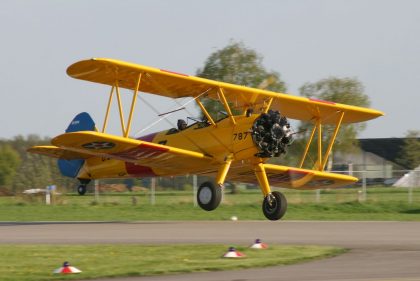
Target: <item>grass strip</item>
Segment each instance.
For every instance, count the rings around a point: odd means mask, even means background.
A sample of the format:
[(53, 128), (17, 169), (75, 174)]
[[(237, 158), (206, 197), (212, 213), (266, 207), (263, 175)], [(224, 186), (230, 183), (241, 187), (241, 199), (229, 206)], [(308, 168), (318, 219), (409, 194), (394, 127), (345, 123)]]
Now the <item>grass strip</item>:
[[(30, 221), (146, 221), (197, 220), (228, 220), (234, 215), (240, 220), (266, 220), (263, 214), (259, 203), (249, 203), (221, 204), (215, 211), (207, 212), (190, 204), (175, 203), (168, 205), (163, 204), (152, 206), (148, 204), (134, 206), (122, 203), (109, 204), (105, 202), (93, 205), (80, 203), (74, 204), (47, 206), (42, 204), (16, 204), (10, 203), (0, 205), (0, 221), (17, 221), (21, 222)], [(401, 202), (376, 202), (368, 201), (363, 203), (355, 202), (331, 203), (304, 203), (300, 204), (290, 203), (284, 220), (347, 220), (412, 221), (420, 221), (420, 204), (409, 204)]]
[[(105, 277), (141, 276), (227, 270), (290, 264), (337, 255), (346, 251), (341, 248), (318, 246), (287, 246), (273, 245), (265, 250), (257, 250), (246, 247), (237, 247), (238, 250), (246, 254), (246, 258), (234, 259), (220, 258), (228, 249), (229, 245), (199, 245), (195, 244), (159, 245), (117, 245), (101, 244), (99, 245), (0, 245), (0, 275), (2, 281), (20, 280), (24, 281), (63, 280), (91, 279)], [(61, 266), (64, 261), (68, 261), (74, 266), (83, 271), (79, 274), (66, 275), (52, 274), (53, 270)]]
[[(116, 193), (103, 193), (97, 198), (90, 193), (84, 196), (77, 196), (70, 194), (57, 195), (53, 201), (53, 205), (45, 206), (45, 196), (30, 196), (0, 197), (0, 221), (128, 221), (161, 220), (165, 221), (176, 220), (229, 220), (233, 215), (242, 220), (266, 220), (261, 209), (262, 196), (260, 191), (256, 190), (233, 195), (225, 194), (223, 201), (217, 209), (211, 212), (206, 212), (193, 204), (193, 194), (188, 192), (157, 192), (154, 205), (151, 204), (149, 194), (145, 193), (130, 193), (126, 192)], [(283, 190), (288, 200), (288, 211), (283, 219), (288, 220), (375, 220), (420, 221), (420, 190), (413, 190), (412, 201), (408, 201), (408, 194), (406, 189), (385, 188), (372, 188), (368, 190), (366, 201), (357, 200), (360, 196), (358, 189), (323, 190), (318, 198), (313, 191), (305, 191)]]

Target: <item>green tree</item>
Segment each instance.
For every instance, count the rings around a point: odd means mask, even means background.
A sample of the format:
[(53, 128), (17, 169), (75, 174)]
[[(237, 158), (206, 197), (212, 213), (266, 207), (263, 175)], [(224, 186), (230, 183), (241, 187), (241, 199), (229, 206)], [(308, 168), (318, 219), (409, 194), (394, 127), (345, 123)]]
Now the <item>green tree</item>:
[(48, 185), (54, 184), (61, 188), (71, 188), (75, 186), (75, 181), (61, 175), (58, 169), (56, 159), (26, 152), (26, 149), (35, 145), (48, 145), (50, 142), (49, 138), (42, 138), (37, 135), (30, 135), (26, 137), (22, 136), (17, 136), (11, 140), (3, 141), (1, 142), (11, 146), (18, 154), (21, 160), (20, 163), (16, 169), (16, 173), (13, 178), (12, 185), (14, 193), (20, 192), (26, 189), (33, 188), (44, 188)]
[(418, 130), (411, 130), (407, 132), (405, 139), (398, 162), (410, 169), (414, 169), (418, 167), (420, 164), (420, 131)]
[[(262, 88), (277, 92), (282, 92), (286, 91), (286, 85), (280, 78), (279, 72), (273, 71), (268, 71), (262, 64), (263, 57), (255, 51), (246, 47), (242, 42), (231, 42), (225, 47), (212, 53), (207, 59), (202, 69), (198, 69), (196, 75), (204, 78), (256, 88)], [(223, 106), (217, 101), (206, 99), (202, 102), (213, 118), (218, 119), (217, 113), (224, 110)]]
[(4, 186), (9, 185), (12, 181), (16, 173), (16, 171), (20, 163), (20, 159), (19, 155), (10, 145), (6, 144), (1, 144), (0, 147), (0, 186)]
[[(364, 92), (364, 88), (361, 82), (355, 78), (344, 78), (330, 77), (314, 83), (305, 83), (300, 89), (300, 95), (311, 98), (314, 98), (322, 100), (333, 101), (339, 103), (364, 107), (369, 107), (370, 103), (369, 98)], [(350, 124), (342, 125), (336, 140), (334, 148), (334, 151), (347, 152), (351, 152), (358, 148), (357, 139), (357, 135), (367, 126), (363, 123)], [(311, 131), (310, 128), (314, 125), (302, 121), (299, 127), (299, 131), (304, 131), (305, 133), (298, 136), (297, 145), (298, 143), (302, 151), (302, 147), (304, 147)], [(330, 126), (324, 125), (323, 129), (325, 141), (330, 139), (335, 126)], [(311, 166), (315, 163), (307, 163)], [(314, 139), (314, 143), (316, 143), (316, 136)], [(328, 143), (324, 141), (325, 147)], [(313, 145), (313, 150), (315, 149), (315, 145)]]

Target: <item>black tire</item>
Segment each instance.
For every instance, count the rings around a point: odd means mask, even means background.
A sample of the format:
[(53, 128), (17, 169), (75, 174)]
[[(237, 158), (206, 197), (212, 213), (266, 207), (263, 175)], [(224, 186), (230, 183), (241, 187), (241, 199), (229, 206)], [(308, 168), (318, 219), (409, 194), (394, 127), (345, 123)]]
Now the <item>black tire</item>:
[(79, 195), (84, 195), (86, 193), (87, 189), (86, 185), (81, 184), (81, 185), (78, 186), (77, 191)]
[(285, 197), (282, 193), (275, 191), (271, 193), (272, 198), (271, 205), (269, 202), (268, 196), (264, 198), (263, 202), (262, 207), (263, 212), (266, 218), (273, 221), (278, 220), (282, 218), (286, 212), (287, 208), (287, 201)]
[(212, 182), (205, 182), (200, 185), (200, 186), (197, 193), (197, 201), (200, 207), (205, 210), (207, 211), (211, 211), (217, 208), (219, 205), (221, 201), (222, 195), (222, 188), (214, 185)]

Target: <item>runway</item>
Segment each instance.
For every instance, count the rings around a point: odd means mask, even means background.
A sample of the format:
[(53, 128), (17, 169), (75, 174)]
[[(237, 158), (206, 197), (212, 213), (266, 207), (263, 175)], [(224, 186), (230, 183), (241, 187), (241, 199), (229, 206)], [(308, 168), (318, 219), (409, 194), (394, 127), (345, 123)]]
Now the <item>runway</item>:
[(258, 237), (266, 243), (312, 245), (331, 245), (349, 248), (349, 252), (338, 257), (289, 266), (280, 266), (260, 269), (186, 274), (170, 276), (106, 279), (100, 280), (151, 281), (169, 281), (194, 280), (211, 281), (215, 280), (228, 281), (321, 280), (349, 281), (376, 280), (388, 281), (401, 280), (411, 281), (420, 280), (420, 222), (337, 222), (291, 221), (272, 222), (268, 221), (201, 222), (145, 222), (121, 223), (0, 223), (0, 243), (58, 244), (125, 243), (158, 244), (163, 243), (212, 243), (238, 245), (247, 245)]

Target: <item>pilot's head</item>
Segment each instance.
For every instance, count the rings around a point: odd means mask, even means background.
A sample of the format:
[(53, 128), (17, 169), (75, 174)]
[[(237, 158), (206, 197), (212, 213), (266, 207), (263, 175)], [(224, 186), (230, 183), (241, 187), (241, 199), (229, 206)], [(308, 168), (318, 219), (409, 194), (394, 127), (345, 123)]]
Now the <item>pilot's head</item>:
[(180, 119), (177, 121), (177, 126), (179, 130), (183, 130), (187, 127), (187, 123), (184, 121), (186, 120)]

